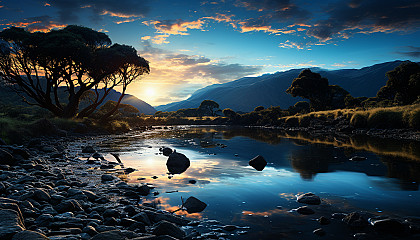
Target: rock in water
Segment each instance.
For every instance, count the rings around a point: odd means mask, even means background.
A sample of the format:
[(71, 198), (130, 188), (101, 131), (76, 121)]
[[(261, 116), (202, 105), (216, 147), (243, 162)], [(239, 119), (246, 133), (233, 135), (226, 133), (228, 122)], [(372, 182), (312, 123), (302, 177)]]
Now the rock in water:
[(85, 146), (87, 147), (82, 147), (82, 153), (95, 153), (96, 152), (92, 146)]
[(315, 205), (319, 205), (321, 202), (320, 197), (312, 193), (304, 193), (306, 194), (297, 195), (297, 202), (305, 204)]
[(25, 228), (21, 218), (20, 218), (18, 213), (14, 210), (8, 209), (4, 209), (0, 210), (0, 239), (11, 239), (12, 236), (17, 233), (21, 231), (25, 230)]
[(175, 152), (171, 153), (173, 154), (170, 154), (168, 159), (166, 163), (169, 173), (174, 174), (180, 174), (184, 172), (189, 168), (190, 164), (190, 160), (183, 154)]
[(379, 232), (384, 233), (398, 234), (404, 232), (404, 225), (399, 220), (390, 218), (384, 218), (386, 219), (372, 220), (370, 222), (371, 224), (375, 230)]
[(249, 161), (249, 165), (256, 169), (256, 170), (261, 171), (264, 169), (267, 164), (267, 163), (264, 158), (260, 155), (259, 155), (255, 157)]
[(312, 211), (312, 209), (307, 207), (308, 206), (303, 206), (298, 208), (297, 207), (296, 212), (300, 213), (298, 214), (306, 215), (310, 215), (315, 213), (313, 209)]
[(184, 231), (176, 225), (167, 221), (163, 220), (158, 223), (157, 227), (153, 230), (153, 234), (157, 236), (166, 235), (168, 235), (177, 239), (183, 239), (185, 236), (186, 235)]
[(173, 150), (170, 148), (166, 147), (162, 147), (160, 150), (164, 156), (171, 156), (169, 155), (173, 153)]
[(195, 213), (203, 211), (207, 206), (207, 204), (194, 197), (189, 197), (184, 204), (183, 207), (185, 207), (188, 213)]
[(3, 165), (16, 165), (16, 159), (8, 152), (2, 149), (0, 149), (0, 164)]
[(353, 157), (348, 160), (353, 161), (362, 161), (366, 160), (366, 157), (356, 156)]
[(349, 226), (353, 228), (362, 228), (368, 226), (368, 221), (357, 212), (352, 212), (343, 218), (342, 221), (346, 223)]

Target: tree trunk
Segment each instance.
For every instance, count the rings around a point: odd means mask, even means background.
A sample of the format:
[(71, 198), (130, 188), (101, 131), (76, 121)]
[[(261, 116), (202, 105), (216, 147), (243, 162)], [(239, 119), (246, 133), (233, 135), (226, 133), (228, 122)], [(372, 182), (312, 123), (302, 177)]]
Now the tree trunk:
[(111, 116), (117, 111), (120, 104), (122, 100), (125, 95), (125, 89), (123, 89), (122, 93), (117, 102), (117, 103), (114, 108), (103, 116), (100, 120), (102, 122), (103, 122), (109, 118)]

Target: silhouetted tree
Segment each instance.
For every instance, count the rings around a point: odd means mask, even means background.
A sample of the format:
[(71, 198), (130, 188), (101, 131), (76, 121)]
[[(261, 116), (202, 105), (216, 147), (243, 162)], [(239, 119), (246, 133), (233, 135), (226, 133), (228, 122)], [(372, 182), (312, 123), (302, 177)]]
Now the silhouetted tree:
[(219, 104), (212, 100), (206, 100), (202, 101), (198, 109), (199, 111), (202, 110), (205, 112), (207, 112), (212, 115), (210, 116), (215, 116), (216, 111), (220, 110), (219, 109)]
[(227, 108), (222, 111), (224, 115), (230, 119), (230, 120), (234, 120), (239, 117), (239, 116), (236, 112), (229, 108)]
[[(31, 33), (21, 28), (12, 27), (0, 32), (0, 74), (2, 81), (20, 95), (28, 104), (35, 105), (45, 108), (57, 116), (67, 118), (74, 117), (78, 113), (80, 100), (85, 97), (91, 100), (91, 104), (79, 113), (81, 117), (89, 115), (103, 102), (105, 97), (101, 98), (98, 89), (103, 86), (105, 96), (111, 89), (117, 86), (122, 86), (124, 92), (130, 83), (141, 75), (149, 72), (149, 66), (147, 61), (139, 56), (132, 47), (116, 44), (110, 47), (111, 41), (107, 35), (85, 27), (72, 25), (60, 30), (55, 30), (45, 33), (36, 32)], [(66, 101), (60, 100), (60, 90), (63, 86), (66, 96)]]
[(394, 101), (394, 103), (401, 105), (406, 105), (411, 104), (420, 98), (420, 65), (414, 62), (406, 61), (401, 64), (393, 70), (386, 73), (388, 80), (385, 86), (384, 86), (378, 91), (377, 96), (380, 99), (386, 99)]
[(345, 106), (344, 99), (349, 93), (345, 90), (339, 86), (335, 85), (329, 85), (328, 79), (324, 78), (318, 73), (314, 73), (309, 69), (305, 69), (293, 80), (292, 85), (285, 91), (294, 97), (299, 96), (310, 100), (310, 104), (312, 109), (317, 111), (320, 110), (342, 108)]

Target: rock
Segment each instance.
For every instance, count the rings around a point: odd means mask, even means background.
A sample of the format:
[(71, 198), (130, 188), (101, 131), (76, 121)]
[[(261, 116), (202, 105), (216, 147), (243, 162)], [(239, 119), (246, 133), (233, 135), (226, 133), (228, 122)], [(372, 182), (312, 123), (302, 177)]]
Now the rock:
[(194, 197), (190, 196), (185, 202), (183, 206), (185, 209), (186, 207), (187, 212), (191, 214), (191, 213), (195, 213), (203, 211), (207, 206), (207, 204)]
[(224, 229), (222, 230), (229, 231), (233, 231), (237, 229), (238, 227), (234, 225), (226, 225), (222, 227)]
[(185, 233), (183, 230), (176, 225), (174, 224), (163, 220), (162, 222), (161, 220), (153, 231), (152, 234), (159, 236), (164, 235), (168, 235), (178, 239), (180, 239), (184, 238), (186, 234)]
[(356, 156), (354, 156), (348, 160), (353, 161), (362, 161), (366, 160), (366, 157)]
[(143, 196), (147, 196), (150, 192), (150, 187), (146, 185), (143, 185), (136, 187), (136, 192)]
[(321, 202), (321, 201), (320, 197), (312, 193), (304, 193), (306, 194), (297, 195), (297, 202), (305, 204), (315, 205), (319, 205)]
[(83, 211), (83, 209), (77, 200), (71, 199), (69, 200), (65, 200), (63, 201), (59, 204), (54, 207), (55, 210), (59, 213), (72, 212)]
[(116, 177), (112, 175), (108, 174), (104, 174), (101, 176), (101, 180), (104, 182), (109, 181), (113, 181)]
[(89, 234), (90, 236), (94, 236), (98, 234), (98, 233), (94, 227), (89, 225), (89, 226), (84, 227), (82, 231), (83, 232)]
[(18, 233), (13, 236), (12, 240), (49, 240), (49, 238), (43, 234), (38, 232), (27, 230), (25, 230)]
[(82, 153), (95, 153), (96, 152), (92, 146), (84, 146), (86, 147), (82, 147)]
[(362, 228), (368, 226), (368, 221), (364, 218), (357, 212), (352, 212), (343, 218), (342, 221), (346, 223), (348, 225), (353, 228)]
[(0, 140), (0, 145), (7, 145), (7, 144), (1, 137)]
[(165, 147), (164, 147), (160, 149), (163, 155), (166, 156), (171, 156), (169, 155), (173, 153), (171, 152), (173, 152), (171, 148)]
[(37, 189), (34, 191), (34, 195), (33, 197), (37, 200), (50, 202), (51, 198), (51, 197), (45, 190), (41, 189)]
[(180, 174), (184, 172), (189, 168), (190, 164), (190, 160), (183, 154), (175, 152), (171, 153), (173, 154), (170, 154), (168, 159), (166, 163), (167, 168), (170, 174)]
[(327, 225), (331, 223), (330, 219), (327, 218), (323, 216), (322, 216), (318, 219), (316, 220), (322, 225)]
[(124, 235), (120, 230), (110, 230), (112, 231), (107, 231), (97, 234), (90, 239), (91, 240), (125, 240), (127, 239)]
[(137, 214), (132, 217), (132, 219), (136, 220), (137, 221), (141, 222), (148, 226), (152, 225), (151, 224), (151, 222), (147, 214), (143, 212), (141, 212)]
[(0, 165), (16, 165), (17, 160), (7, 151), (2, 149), (0, 149)]
[(41, 227), (45, 227), (49, 226), (49, 225), (54, 219), (54, 217), (50, 214), (43, 214), (39, 216), (36, 220), (36, 224)]
[(197, 181), (195, 180), (189, 180), (188, 182), (191, 184), (196, 184)]
[(88, 200), (93, 202), (94, 201), (100, 197), (98, 196), (94, 193), (91, 191), (85, 190), (81, 190), (84, 195), (87, 196)]
[(402, 223), (402, 222), (396, 219), (388, 218), (384, 219), (374, 220), (370, 219), (370, 222), (374, 229), (379, 232), (384, 233), (389, 233), (394, 234), (403, 233), (405, 229), (405, 227)]
[(249, 165), (256, 169), (256, 170), (261, 171), (264, 169), (267, 164), (267, 163), (264, 158), (260, 155), (259, 155), (255, 157), (249, 161)]
[(21, 148), (13, 148), (13, 150), (12, 154), (14, 155), (18, 155), (22, 157), (22, 158), (27, 160), (28, 158), (29, 160), (30, 155), (27, 149)]
[(8, 209), (1, 209), (0, 212), (0, 239), (11, 239), (13, 235), (17, 233), (25, 230), (24, 224), (18, 213), (14, 210)]
[(314, 210), (313, 210), (310, 208), (306, 206), (303, 206), (296, 209), (296, 210), (299, 214), (306, 215), (310, 215), (315, 213)]
[(103, 214), (103, 216), (104, 218), (111, 217), (119, 218), (120, 214), (120, 212), (118, 210), (114, 209), (107, 209)]
[(321, 228), (317, 228), (319, 229), (315, 229), (313, 232), (313, 234), (320, 236), (325, 236), (326, 234), (326, 232)]

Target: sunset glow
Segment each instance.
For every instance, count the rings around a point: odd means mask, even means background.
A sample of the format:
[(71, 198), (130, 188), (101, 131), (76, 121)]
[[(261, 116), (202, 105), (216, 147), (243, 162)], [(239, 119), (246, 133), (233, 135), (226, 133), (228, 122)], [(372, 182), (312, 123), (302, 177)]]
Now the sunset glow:
[(418, 45), (420, 20), (418, 2), (413, 0), (401, 1), (376, 0), (360, 2), (343, 0), (335, 1), (293, 1), (275, 0), (260, 1), (254, 0), (178, 1), (161, 0), (153, 1), (135, 1), (131, 0), (111, 1), (66, 1), (62, 0), (43, 2), (25, 0), (23, 1), (0, 1), (1, 30), (12, 26), (23, 27), (30, 31), (45, 31), (62, 28), (70, 24), (82, 25), (108, 34), (114, 43), (130, 45), (136, 48), (141, 56), (150, 61), (151, 73), (133, 85), (126, 91), (155, 106), (185, 99), (198, 89), (216, 83), (223, 83), (247, 76), (253, 76), (296, 68), (309, 67), (319, 67), (328, 69), (351, 68), (360, 68), (382, 62), (400, 60), (418, 61), (420, 57), (420, 46)]

